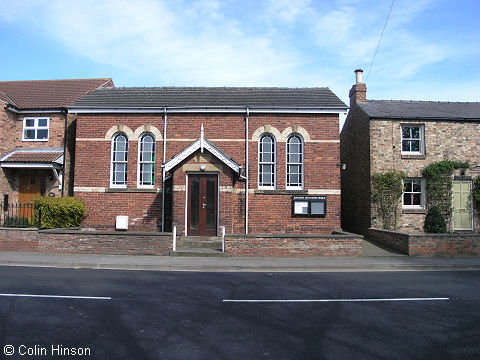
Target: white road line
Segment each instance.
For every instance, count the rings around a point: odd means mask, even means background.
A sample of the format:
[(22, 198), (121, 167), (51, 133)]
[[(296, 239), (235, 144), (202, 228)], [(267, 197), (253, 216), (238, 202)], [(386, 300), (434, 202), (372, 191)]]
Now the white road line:
[(78, 299), (99, 300), (111, 300), (111, 297), (105, 297), (83, 296), (77, 296), (55, 295), (50, 295), (28, 294), (16, 294), (0, 293), (0, 296), (5, 297), (22, 297), (43, 298), (49, 298), (70, 299)]
[(449, 298), (379, 298), (377, 299), (223, 299), (223, 302), (244, 303), (297, 303), (320, 302), (378, 302), (411, 301), (446, 301), (451, 299)]

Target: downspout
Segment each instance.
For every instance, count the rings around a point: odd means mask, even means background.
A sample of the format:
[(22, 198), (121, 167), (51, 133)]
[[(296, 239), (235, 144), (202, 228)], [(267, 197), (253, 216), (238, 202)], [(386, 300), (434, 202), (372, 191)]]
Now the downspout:
[(162, 167), (162, 232), (166, 231), (165, 230), (165, 176), (166, 148), (166, 142), (167, 120), (167, 110), (165, 106), (164, 111), (164, 119), (163, 140), (163, 146)]
[(68, 116), (68, 112), (64, 111), (65, 116), (64, 129), (64, 141), (63, 160), (63, 167), (61, 189), (61, 194), (62, 198), (64, 195), (65, 181), (66, 175), (65, 177), (66, 169), (66, 156), (67, 138), (67, 134)]
[(246, 189), (245, 194), (246, 192), (245, 199), (245, 234), (248, 234), (249, 222), (249, 155), (248, 148), (249, 148), (248, 144), (249, 140), (248, 136), (249, 122), (249, 109), (247, 106), (246, 110), (246, 114), (245, 137), (245, 173), (246, 183), (245, 187)]

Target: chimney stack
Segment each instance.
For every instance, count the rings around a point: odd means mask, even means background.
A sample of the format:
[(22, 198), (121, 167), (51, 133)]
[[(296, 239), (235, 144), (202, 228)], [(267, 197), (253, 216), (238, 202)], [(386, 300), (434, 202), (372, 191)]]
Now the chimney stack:
[(356, 75), (356, 82), (352, 87), (349, 93), (350, 101), (350, 107), (352, 107), (355, 103), (360, 102), (366, 102), (366, 87), (365, 83), (362, 82), (362, 76), (363, 70), (361, 69), (357, 69), (354, 71)]

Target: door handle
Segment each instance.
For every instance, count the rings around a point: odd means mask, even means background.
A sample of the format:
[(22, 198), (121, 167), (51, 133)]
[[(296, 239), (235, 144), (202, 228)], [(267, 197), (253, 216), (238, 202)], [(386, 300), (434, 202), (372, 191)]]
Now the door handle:
[(202, 208), (204, 208), (208, 205), (205, 203), (204, 203), (202, 204)]

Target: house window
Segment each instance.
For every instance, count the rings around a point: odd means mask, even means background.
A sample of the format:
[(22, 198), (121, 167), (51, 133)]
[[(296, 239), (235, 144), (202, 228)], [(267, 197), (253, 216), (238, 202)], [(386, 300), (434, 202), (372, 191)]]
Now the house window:
[(287, 141), (287, 183), (286, 185), (287, 189), (303, 189), (303, 143), (302, 138), (296, 134), (289, 137)]
[(48, 141), (49, 135), (49, 118), (45, 118), (41, 117), (42, 118), (24, 118), (23, 125), (23, 134), (22, 141)]
[(292, 217), (326, 217), (326, 196), (296, 196), (292, 198)]
[(273, 136), (269, 134), (265, 134), (260, 137), (259, 142), (259, 188), (264, 188), (275, 189), (275, 174), (276, 170), (275, 163), (275, 140)]
[(127, 187), (127, 170), (128, 148), (128, 139), (126, 135), (121, 133), (114, 136), (112, 140), (112, 155), (111, 178), (111, 187), (118, 187), (123, 188)]
[(153, 187), (154, 185), (155, 151), (155, 140), (152, 134), (145, 134), (141, 136), (139, 144), (138, 177), (138, 187)]
[(403, 208), (421, 209), (425, 209), (425, 181), (422, 179), (405, 179), (404, 182), (403, 205)]
[(402, 125), (402, 154), (408, 154), (419, 155), (423, 154), (424, 142), (424, 129), (423, 125)]

